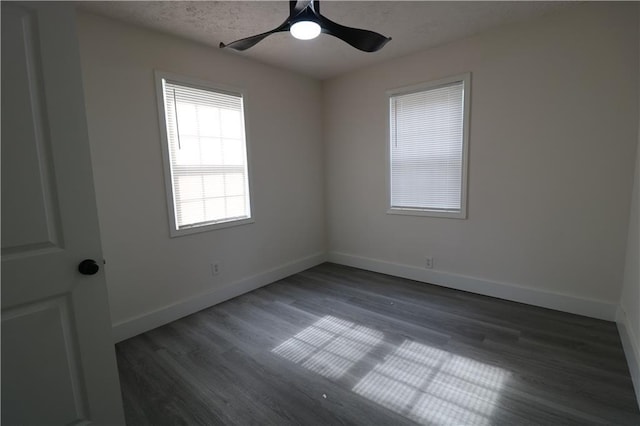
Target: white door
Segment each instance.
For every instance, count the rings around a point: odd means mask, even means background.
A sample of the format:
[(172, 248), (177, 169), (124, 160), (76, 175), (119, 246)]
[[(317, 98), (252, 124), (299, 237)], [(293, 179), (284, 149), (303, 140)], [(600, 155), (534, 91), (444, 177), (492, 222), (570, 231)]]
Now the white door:
[[(1, 417), (3, 425), (124, 424), (122, 405), (111, 331), (90, 159), (74, 10), (71, 5), (58, 3), (10, 3), (2, 1), (1, 6), (1, 85), (2, 292), (2, 386)], [(94, 259), (100, 271), (92, 275), (81, 275), (77, 266), (85, 259)], [(95, 267), (88, 261), (83, 272), (90, 273)]]

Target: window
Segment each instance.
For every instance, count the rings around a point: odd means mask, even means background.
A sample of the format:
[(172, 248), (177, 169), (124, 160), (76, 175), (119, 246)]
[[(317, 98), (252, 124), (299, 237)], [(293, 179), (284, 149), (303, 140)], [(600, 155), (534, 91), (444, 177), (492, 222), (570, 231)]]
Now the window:
[(214, 88), (208, 84), (160, 73), (156, 73), (167, 190), (171, 235), (175, 236), (252, 222), (250, 201), (248, 167), (244, 120), (243, 94), (238, 91)]
[(466, 181), (468, 137), (470, 73), (464, 75), (388, 92), (390, 124), (389, 129), (389, 154), (390, 206), (389, 213), (462, 218), (466, 218)]

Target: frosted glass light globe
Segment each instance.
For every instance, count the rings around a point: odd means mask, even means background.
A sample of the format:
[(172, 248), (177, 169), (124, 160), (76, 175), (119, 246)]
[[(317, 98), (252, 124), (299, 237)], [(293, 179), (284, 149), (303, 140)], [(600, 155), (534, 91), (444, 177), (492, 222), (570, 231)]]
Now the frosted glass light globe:
[(316, 38), (320, 34), (321, 30), (320, 25), (314, 22), (310, 21), (300, 21), (293, 24), (290, 29), (291, 34), (296, 38), (302, 40), (308, 40)]

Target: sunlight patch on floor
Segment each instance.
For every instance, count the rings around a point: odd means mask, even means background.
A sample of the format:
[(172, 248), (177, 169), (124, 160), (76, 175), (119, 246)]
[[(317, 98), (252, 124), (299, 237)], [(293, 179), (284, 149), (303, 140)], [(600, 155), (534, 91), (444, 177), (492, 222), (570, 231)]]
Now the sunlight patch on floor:
[(353, 391), (371, 400), (419, 423), (441, 425), (489, 425), (492, 413), (504, 383), (509, 373), (502, 369), (494, 367), (415, 342), (405, 341), (381, 363), (377, 365), (354, 387)]
[[(503, 387), (509, 375), (508, 371), (417, 342), (406, 340), (395, 348), (387, 343), (383, 346), (388, 354), (371, 369), (372, 359), (361, 363), (360, 367), (368, 365), (370, 370), (364, 373), (358, 368), (359, 374), (354, 370), (350, 371), (358, 381), (352, 391), (374, 402), (421, 424), (436, 425), (469, 425), (486, 426), (491, 424), (491, 417)], [(332, 379), (339, 379), (376, 348), (384, 343), (384, 333), (355, 323), (331, 316), (326, 316), (274, 348), (272, 352), (323, 376)]]
[(342, 376), (377, 345), (382, 339), (383, 333), (351, 322), (330, 316), (326, 316), (272, 350), (275, 353), (312, 371), (329, 378), (336, 379)]

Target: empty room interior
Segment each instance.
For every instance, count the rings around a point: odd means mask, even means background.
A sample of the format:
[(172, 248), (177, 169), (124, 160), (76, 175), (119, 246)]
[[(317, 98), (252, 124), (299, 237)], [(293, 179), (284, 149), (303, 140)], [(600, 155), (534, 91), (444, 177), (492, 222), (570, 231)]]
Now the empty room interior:
[[(140, 425), (250, 424), (475, 425), (640, 424), (640, 259), (639, 242), (640, 4), (636, 2), (445, 2), (332, 1), (11, 3), (2, 1), (2, 424), (71, 424), (75, 422)], [(22, 175), (30, 151), (13, 140), (34, 140), (36, 180)], [(44, 218), (42, 235), (33, 231), (39, 204), (24, 201), (31, 181)], [(304, 41), (294, 31), (304, 15), (321, 34)]]

